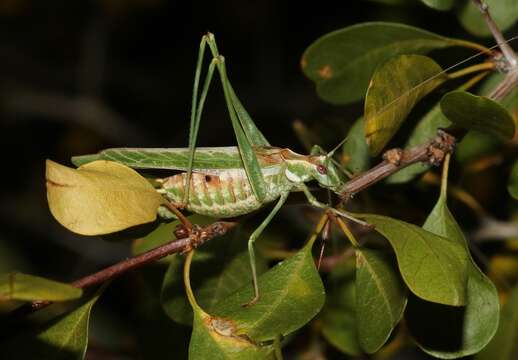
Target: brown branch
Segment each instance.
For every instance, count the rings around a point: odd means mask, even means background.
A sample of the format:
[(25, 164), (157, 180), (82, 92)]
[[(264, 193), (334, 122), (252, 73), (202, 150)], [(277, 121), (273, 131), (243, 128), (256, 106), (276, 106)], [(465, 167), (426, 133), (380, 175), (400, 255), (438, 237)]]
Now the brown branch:
[[(482, 0), (473, 0), (474, 4), (478, 7), (487, 25), (498, 45), (504, 58), (502, 61), (504, 65), (498, 66), (503, 72), (507, 73), (505, 77), (493, 90), (488, 97), (493, 100), (498, 101), (502, 100), (508, 93), (518, 85), (518, 56), (510, 46), (491, 16), (488, 5)], [(498, 63), (498, 59), (495, 59)]]
[(514, 51), (509, 45), (505, 39), (498, 26), (494, 21), (490, 14), (488, 5), (482, 0), (473, 0), (474, 4), (478, 7), (490, 31), (497, 43), (505, 58), (508, 63), (512, 68), (516, 68), (518, 65), (518, 57)]
[(443, 130), (439, 130), (435, 138), (426, 143), (405, 150), (399, 149), (393, 149), (385, 152), (383, 161), (377, 165), (345, 183), (340, 192), (343, 199), (347, 200), (357, 193), (404, 168), (415, 163), (422, 162), (437, 166), (440, 165), (445, 155), (454, 151), (456, 140), (454, 137)]
[[(233, 222), (215, 222), (207, 226), (200, 228), (195, 226), (192, 231), (190, 236), (178, 240), (172, 241), (141, 254), (119, 262), (95, 273), (84, 277), (71, 283), (71, 285), (77, 288), (85, 288), (100, 284), (108, 280), (111, 280), (129, 271), (158, 260), (174, 253), (189, 251), (216, 237), (221, 236), (237, 224)], [(53, 303), (49, 301), (34, 301), (19, 308), (12, 313), (13, 317), (16, 317), (28, 314), (46, 307)]]

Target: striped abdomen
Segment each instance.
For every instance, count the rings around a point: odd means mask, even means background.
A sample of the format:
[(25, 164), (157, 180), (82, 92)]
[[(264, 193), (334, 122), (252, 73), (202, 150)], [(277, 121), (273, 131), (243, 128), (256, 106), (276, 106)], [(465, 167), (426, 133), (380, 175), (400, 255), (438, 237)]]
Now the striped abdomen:
[[(187, 209), (195, 213), (208, 216), (221, 218), (228, 217), (233, 217), (249, 213), (260, 208), (266, 203), (274, 200), (280, 196), (281, 192), (286, 191), (290, 184), (284, 175), (282, 171), (265, 176), (266, 181), (269, 189), (265, 203), (261, 203), (256, 199), (244, 170), (236, 170), (221, 170), (214, 174), (210, 174), (195, 172), (192, 173), (191, 184)], [(163, 180), (162, 187), (166, 192), (166, 196), (175, 204), (181, 204), (184, 198), (185, 190), (186, 173), (180, 173)]]

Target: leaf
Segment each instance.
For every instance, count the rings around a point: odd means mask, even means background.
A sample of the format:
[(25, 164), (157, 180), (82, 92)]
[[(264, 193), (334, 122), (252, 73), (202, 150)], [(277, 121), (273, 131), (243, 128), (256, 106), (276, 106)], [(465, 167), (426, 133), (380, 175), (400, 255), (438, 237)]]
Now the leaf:
[(366, 353), (375, 353), (386, 342), (395, 326), (401, 319), (406, 303), (406, 290), (399, 276), (395, 271), (391, 259), (381, 252), (367, 249), (356, 250), (357, 269), (356, 274), (356, 293), (357, 315), (358, 336), (361, 347)]
[(198, 308), (194, 308), (194, 314), (193, 331), (191, 337), (189, 348), (189, 360), (206, 359), (209, 353), (211, 359), (217, 360), (236, 359), (253, 360), (274, 359), (273, 350), (273, 346), (269, 345), (265, 346), (256, 345), (244, 336), (235, 335), (238, 330), (234, 322), (228, 319), (213, 317)]
[[(503, 32), (510, 28), (518, 19), (518, 3), (514, 0), (483, 0), (488, 5), (491, 16), (498, 26), (501, 31)], [(466, 1), (464, 6), (460, 10), (458, 14), (459, 20), (465, 29), (471, 33), (478, 36), (490, 36), (491, 34), (478, 7), (471, 1)]]
[(389, 60), (375, 70), (368, 88), (365, 100), (365, 136), (372, 155), (376, 155), (381, 151), (401, 126), (403, 122), (418, 101), (442, 83), (448, 79), (447, 74), (442, 72), (441, 67), (430, 58), (420, 55), (402, 55)]
[(518, 356), (518, 286), (515, 286), (509, 298), (503, 307), (500, 316), (500, 320), (497, 332), (489, 344), (476, 356), (475, 360), (515, 360)]
[(503, 139), (510, 139), (514, 136), (515, 128), (513, 118), (505, 108), (499, 104), (487, 98), (471, 94), (464, 91), (452, 91), (443, 96), (440, 102), (441, 110), (446, 117), (453, 123), (461, 127), (487, 133)]
[(363, 98), (373, 72), (381, 64), (393, 57), (402, 54), (424, 54), (432, 50), (453, 46), (465, 46), (469, 43), (440, 36), (421, 29), (401, 24), (384, 22), (368, 22), (347, 27), (327, 34), (318, 39), (306, 49), (301, 61), (303, 70), (306, 76), (315, 82), (318, 94), (323, 100), (335, 104), (346, 104), (358, 101)]
[(251, 284), (247, 284), (235, 293), (222, 301), (215, 307), (214, 313), (220, 317), (233, 319), (240, 331), (254, 341), (266, 341), (275, 339), (279, 335), (286, 335), (300, 328), (312, 319), (321, 309), (325, 300), (324, 287), (315, 265), (311, 251), (312, 244), (308, 244), (293, 256), (279, 263), (274, 267), (259, 277), (260, 300), (252, 306), (243, 309), (242, 304), (247, 303), (253, 296), (253, 289)]
[(6, 274), (0, 274), (0, 302), (11, 300), (32, 301), (38, 300), (57, 301), (65, 301), (79, 298), (82, 294), (82, 290), (74, 287), (68, 284), (58, 282), (35, 276), (13, 272)]
[[(249, 286), (252, 282), (252, 277), (246, 239), (241, 230), (237, 229), (228, 235), (206, 244), (196, 251), (191, 266), (191, 286), (199, 305), (211, 315), (218, 304), (235, 291), (244, 286)], [(182, 273), (183, 257), (179, 255), (174, 255), (171, 260), (162, 284), (161, 297), (162, 306), (166, 314), (176, 322), (190, 326), (193, 321), (193, 312), (185, 296)], [(262, 257), (256, 256), (256, 265), (260, 275), (266, 268), (266, 262)]]
[(494, 153), (503, 146), (501, 139), (493, 136), (487, 133), (483, 133), (475, 130), (471, 130), (463, 137), (456, 147), (455, 154), (456, 160), (463, 164), (470, 162), (488, 154)]
[(508, 191), (511, 196), (515, 199), (518, 200), (518, 161), (516, 161), (512, 167), (508, 183)]
[(421, 0), (424, 4), (434, 9), (443, 11), (450, 10), (453, 6), (456, 0)]
[(156, 220), (157, 210), (163, 199), (148, 181), (132, 169), (114, 162), (102, 160), (92, 162), (75, 169), (69, 168), (47, 159), (46, 165), (47, 197), (51, 213), (63, 226), (73, 232), (84, 235), (93, 235), (106, 234), (126, 229), (130, 227), (150, 222)]
[[(426, 352), (436, 357), (450, 359), (475, 354), (485, 347), (494, 335), (498, 326), (499, 304), (498, 294), (494, 285), (478, 267), (471, 257), (468, 266), (468, 277), (466, 301), (466, 306), (462, 308), (429, 303), (418, 300), (409, 301), (407, 316), (407, 324), (418, 345)], [(446, 237), (456, 242), (468, 251), (468, 244), (459, 226), (446, 205), (446, 195), (441, 195), (437, 203), (424, 224), (423, 228), (438, 235)]]
[(38, 334), (37, 338), (44, 343), (51, 345), (56, 353), (50, 357), (37, 357), (44, 358), (61, 359), (59, 358), (71, 359), (72, 357), (68, 355), (60, 357), (59, 353), (72, 354), (74, 359), (83, 359), (86, 353), (88, 338), (89, 322), (91, 309), (106, 287), (105, 285), (89, 300), (78, 308), (54, 321), (52, 325)]
[(375, 226), (375, 230), (384, 236), (389, 241), (395, 252), (402, 277), (409, 289), (416, 295), (428, 301), (455, 306), (461, 306), (466, 304), (467, 269), (469, 259), (465, 248), (453, 240), (436, 235), (412, 224), (380, 215), (361, 214), (367, 221)]
[(358, 338), (357, 330), (356, 299), (355, 267), (348, 264), (336, 266), (330, 274), (330, 280), (327, 289), (326, 303), (322, 311), (319, 315), (319, 320), (322, 325), (322, 334), (328, 342), (344, 353), (351, 355), (358, 355), (362, 353)]
[[(422, 144), (434, 138), (437, 134), (437, 130), (440, 128), (445, 128), (451, 125), (451, 122), (441, 113), (439, 105), (436, 105), (420, 120), (413, 130), (405, 146), (406, 149)], [(413, 179), (418, 175), (428, 170), (430, 166), (426, 164), (419, 162), (406, 167), (387, 178), (387, 182), (393, 184), (405, 183)]]
[(364, 134), (364, 119), (362, 118), (356, 120), (348, 132), (347, 139), (343, 146), (343, 156), (345, 160), (345, 168), (351, 172), (356, 174), (368, 169), (370, 165), (370, 157), (368, 148)]

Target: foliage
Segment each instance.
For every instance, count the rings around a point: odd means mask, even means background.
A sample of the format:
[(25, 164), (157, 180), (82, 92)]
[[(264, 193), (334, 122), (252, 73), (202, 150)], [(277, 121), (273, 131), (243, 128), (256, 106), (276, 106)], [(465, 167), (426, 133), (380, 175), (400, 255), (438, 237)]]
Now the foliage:
[[(411, 164), (371, 188), (378, 179), (371, 179), (366, 190), (356, 196), (338, 200), (328, 191), (329, 207), (337, 206), (335, 213), (317, 208), (325, 196), (308, 200), (317, 207), (309, 211), (286, 210), (281, 228), (275, 221), (259, 237), (253, 262), (258, 274), (259, 300), (250, 303), (254, 293), (247, 240), (258, 224), (254, 216), (236, 219), (240, 224), (229, 233), (197, 248), (165, 257), (124, 280), (149, 290), (131, 300), (172, 337), (176, 334), (190, 334), (175, 340), (190, 359), (257, 359), (280, 359), (281, 352), (290, 358), (314, 353), (323, 357), (337, 352), (344, 357), (378, 353), (381, 359), (413, 346), (432, 356), (447, 359), (475, 355), (477, 359), (511, 359), (517, 357), (518, 291), (508, 289), (518, 278), (493, 272), (487, 276), (485, 259), (502, 253), (516, 256), (517, 223), (518, 163), (516, 159), (518, 98), (516, 89), (503, 99), (490, 99), (487, 95), (504, 80), (500, 75), (485, 76), (496, 68), (494, 55), (480, 60), (492, 50), (476, 42), (447, 37), (413, 26), (388, 22), (369, 22), (349, 26), (324, 35), (308, 46), (301, 59), (302, 71), (312, 82), (320, 99), (335, 106), (364, 101), (364, 112), (345, 125), (340, 133), (324, 126), (319, 131), (297, 125), (304, 144), (330, 135), (337, 144), (346, 139), (336, 153), (324, 157), (322, 147), (313, 147), (311, 160), (325, 158), (327, 168), (319, 163), (314, 177), (324, 190), (338, 190), (318, 179), (336, 166), (358, 177), (370, 171), (390, 145), (402, 145), (407, 151), (434, 139), (439, 129), (445, 129), (459, 139), (457, 154), (446, 155), (442, 172), (432, 168), (434, 161)], [(223, 181), (220, 172), (231, 169), (233, 187), (242, 173), (247, 177), (240, 191), (250, 188), (250, 198), (240, 199), (241, 194), (225, 188), (236, 200), (258, 201), (263, 208), (269, 195), (262, 175), (274, 172), (272, 164), (288, 152), (272, 148), (255, 126), (226, 77), (226, 67), (210, 34), (202, 39), (200, 65), (206, 43), (213, 55), (199, 100), (196, 96), (200, 73), (196, 77), (192, 119), (200, 118), (213, 71), (219, 71), (239, 148), (206, 148), (196, 153), (163, 149), (143, 152), (136, 148), (109, 149), (94, 155), (73, 157), (77, 170), (47, 159), (46, 166), (47, 198), (51, 214), (65, 228), (80, 235), (103, 235), (108, 240), (132, 239), (133, 256), (167, 246), (183, 228), (181, 215), (171, 213), (164, 187), (173, 171), (184, 172), (191, 166), (204, 174), (189, 185), (199, 208), (204, 200), (221, 207), (221, 198), (211, 198), (210, 186)], [(108, 282), (93, 294), (73, 286), (13, 271), (0, 276), (0, 312), (17, 316), (16, 308), (32, 302), (60, 302), (61, 311), (53, 311), (57, 304), (27, 317), (30, 330), (15, 331), (1, 338), (6, 355), (24, 358), (86, 359), (92, 308), (108, 286)], [(431, 14), (444, 17), (447, 10), (456, 14), (461, 25), (478, 37), (489, 34), (472, 2), (445, 0), (421, 0)], [(476, 65), (443, 69), (434, 49), (446, 53), (460, 49), (479, 52)], [(505, 30), (518, 20), (518, 10), (514, 4), (487, 0), (498, 24)], [(490, 169), (495, 172), (486, 184), (498, 208), (489, 201), (479, 204), (469, 181)], [(492, 248), (483, 243), (484, 226), (498, 216), (504, 223)], [(187, 217), (196, 227), (214, 223), (217, 219), (196, 214)], [(332, 244), (320, 260), (318, 236)], [(300, 175), (283, 168), (280, 174), (292, 182), (299, 181)], [(406, 1), (383, 1), (384, 6), (417, 6)], [(190, 144), (194, 144), (198, 125), (192, 123)], [(499, 297), (506, 299), (501, 311)], [(340, 186), (347, 182), (340, 173)], [(21, 349), (21, 343), (35, 344)], [(387, 155), (383, 164), (392, 163)], [(300, 183), (295, 190), (306, 190)]]

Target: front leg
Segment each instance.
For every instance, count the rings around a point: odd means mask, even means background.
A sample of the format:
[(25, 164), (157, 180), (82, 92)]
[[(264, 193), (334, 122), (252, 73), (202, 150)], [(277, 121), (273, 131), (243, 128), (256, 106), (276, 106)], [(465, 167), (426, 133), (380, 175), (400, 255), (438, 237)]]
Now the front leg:
[(332, 207), (317, 200), (309, 190), (307, 186), (303, 183), (299, 184), (299, 185), (311, 205), (325, 210), (331, 211), (334, 215), (340, 216), (357, 223), (363, 226), (369, 226), (369, 224), (365, 222), (355, 218), (352, 216), (342, 211), (336, 209)]

